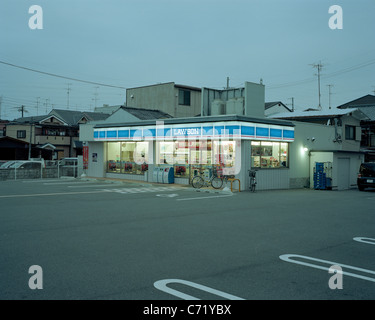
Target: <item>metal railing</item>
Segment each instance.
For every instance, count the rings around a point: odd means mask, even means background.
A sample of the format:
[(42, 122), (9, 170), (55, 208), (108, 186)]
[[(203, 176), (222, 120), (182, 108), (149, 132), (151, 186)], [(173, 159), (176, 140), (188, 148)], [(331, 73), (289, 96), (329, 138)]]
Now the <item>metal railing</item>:
[(55, 166), (48, 166), (44, 167), (42, 163), (40, 168), (27, 169), (19, 168), (10, 168), (0, 169), (0, 181), (9, 180), (32, 179), (46, 179), (51, 178), (72, 177), (76, 178), (80, 176), (83, 172), (83, 168), (81, 168), (77, 165), (61, 165), (57, 163)]

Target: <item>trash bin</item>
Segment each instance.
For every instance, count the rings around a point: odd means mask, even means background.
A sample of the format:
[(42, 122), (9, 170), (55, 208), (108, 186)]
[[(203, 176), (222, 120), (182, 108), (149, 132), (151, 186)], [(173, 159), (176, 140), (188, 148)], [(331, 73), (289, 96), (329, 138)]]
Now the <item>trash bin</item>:
[(174, 171), (173, 167), (167, 167), (169, 168), (164, 168), (163, 175), (163, 183), (165, 183), (169, 184), (174, 183)]
[(157, 182), (160, 183), (164, 183), (163, 178), (164, 172), (164, 168), (160, 167), (158, 167), (158, 173)]
[(153, 170), (153, 182), (157, 183), (158, 182), (158, 178), (159, 168), (157, 167), (156, 166)]

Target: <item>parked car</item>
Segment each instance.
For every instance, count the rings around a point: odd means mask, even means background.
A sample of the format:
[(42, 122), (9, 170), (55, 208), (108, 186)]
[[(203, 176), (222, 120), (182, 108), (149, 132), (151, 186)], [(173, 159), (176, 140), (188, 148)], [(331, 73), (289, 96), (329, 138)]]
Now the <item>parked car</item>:
[(24, 161), (16, 161), (11, 164), (8, 168), (11, 169), (41, 169), (41, 166), (43, 166), (43, 162), (39, 161), (32, 161), (26, 160)]
[(8, 161), (4, 163), (0, 166), (0, 169), (6, 169), (15, 162), (17, 161), (12, 160), (10, 161)]
[(362, 191), (366, 188), (375, 188), (375, 163), (373, 162), (366, 162), (368, 163), (363, 163), (361, 164), (357, 180), (357, 185), (359, 190)]
[(29, 160), (33, 161), (40, 162), (42, 163), (44, 168), (46, 167), (46, 164), (44, 159), (42, 158), (30, 158)]

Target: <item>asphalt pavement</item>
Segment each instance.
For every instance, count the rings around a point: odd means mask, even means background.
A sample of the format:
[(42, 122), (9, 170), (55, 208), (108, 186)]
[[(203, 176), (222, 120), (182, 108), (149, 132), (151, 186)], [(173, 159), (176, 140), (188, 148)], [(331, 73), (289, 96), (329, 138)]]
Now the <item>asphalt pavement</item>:
[[(375, 192), (311, 190), (307, 189), (247, 192), (216, 192), (210, 189), (198, 192), (190, 187), (173, 185), (73, 179), (26, 181), (0, 181), (0, 300), (28, 299), (175, 300), (193, 297), (205, 300), (219, 299), (273, 300), (366, 300), (375, 298)], [(341, 266), (345, 274), (329, 273), (327, 269), (334, 264)], [(342, 284), (342, 289), (332, 289), (329, 284), (333, 276)], [(39, 266), (42, 273), (29, 271), (30, 266)], [(43, 288), (30, 289), (30, 281)]]

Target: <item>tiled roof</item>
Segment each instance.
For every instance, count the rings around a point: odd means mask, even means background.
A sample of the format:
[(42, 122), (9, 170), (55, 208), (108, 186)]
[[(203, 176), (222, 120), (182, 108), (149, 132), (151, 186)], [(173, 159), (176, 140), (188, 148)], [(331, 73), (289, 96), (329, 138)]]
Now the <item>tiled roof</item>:
[(134, 116), (141, 120), (147, 120), (160, 119), (173, 118), (172, 116), (162, 111), (158, 110), (151, 110), (138, 108), (128, 107), (122, 107), (123, 110), (125, 110)]
[(361, 107), (357, 108), (359, 109), (365, 114), (369, 117), (370, 121), (375, 121), (375, 106), (371, 107)]
[(374, 107), (375, 105), (375, 95), (369, 95), (371, 94), (364, 96), (355, 100), (349, 102), (339, 106), (337, 108), (341, 109), (346, 108), (368, 107)]
[(366, 118), (366, 114), (363, 114), (359, 108), (351, 108), (349, 109), (333, 109), (329, 110), (309, 111), (304, 111), (286, 112), (275, 114), (268, 116), (269, 118), (278, 119), (296, 119), (317, 118), (330, 118), (332, 117), (345, 115), (351, 113), (356, 114), (357, 117), (362, 118)]

